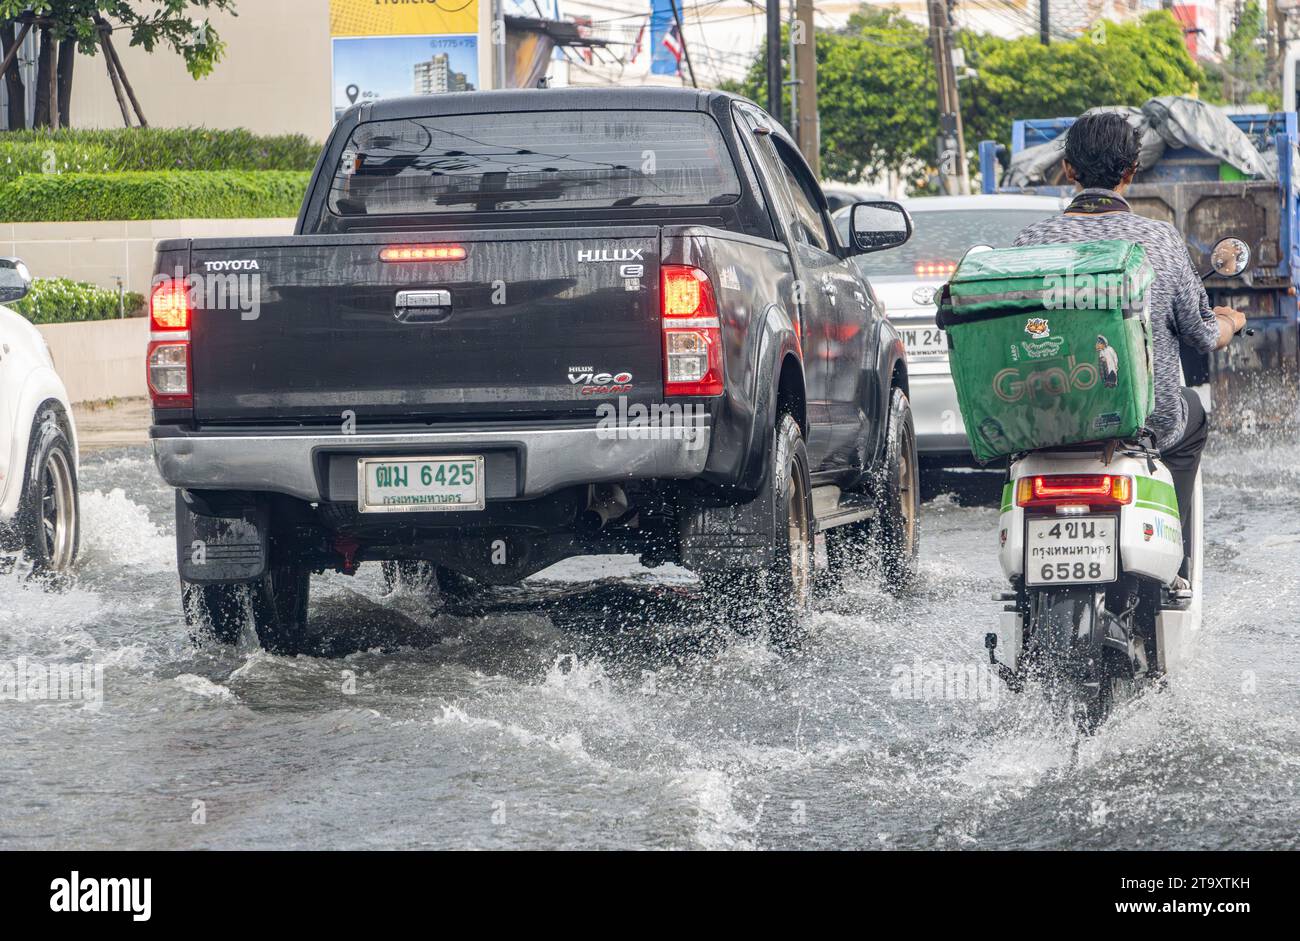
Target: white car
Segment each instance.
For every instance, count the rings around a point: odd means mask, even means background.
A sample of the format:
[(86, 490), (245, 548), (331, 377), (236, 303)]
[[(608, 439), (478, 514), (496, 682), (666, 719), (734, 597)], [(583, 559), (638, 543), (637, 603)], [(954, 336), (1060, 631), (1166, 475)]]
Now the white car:
[[(0, 549), (21, 552), (37, 574), (65, 573), (75, 562), (79, 542), (78, 459), (75, 428), (66, 390), (58, 375), (43, 336), (29, 321), (4, 306), (0, 306)], [(18, 300), (27, 295), (32, 280), (26, 266), (15, 258), (0, 258), (0, 305)]]
[[(976, 244), (1007, 247), (1027, 225), (1062, 211), (1065, 201), (1055, 197), (996, 194), (968, 196), (923, 197), (902, 201), (914, 221), (914, 235), (909, 243), (890, 251), (857, 256), (853, 258), (872, 285), (889, 318), (903, 336), (908, 355), (909, 391), (917, 437), (917, 451), (929, 466), (972, 466), (974, 462), (958, 407), (947, 356), (946, 334), (935, 325), (936, 295), (966, 251)], [(837, 227), (845, 238), (848, 222), (847, 211), (835, 214)]]

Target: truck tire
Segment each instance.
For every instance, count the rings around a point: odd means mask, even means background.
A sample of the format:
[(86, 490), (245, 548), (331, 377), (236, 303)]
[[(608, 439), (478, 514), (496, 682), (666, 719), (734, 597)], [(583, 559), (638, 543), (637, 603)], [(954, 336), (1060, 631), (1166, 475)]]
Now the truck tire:
[(701, 573), (708, 592), (731, 609), (737, 631), (746, 634), (751, 627), (766, 627), (770, 643), (780, 646), (793, 645), (803, 638), (803, 621), (811, 602), (814, 557), (812, 504), (809, 462), (801, 429), (793, 416), (784, 413), (778, 422), (772, 450), (772, 462), (763, 484), (769, 491), (756, 499), (770, 499), (774, 520), (772, 563), (759, 571), (733, 568)]
[(36, 417), (28, 450), (23, 488), (15, 521), (16, 544), (32, 566), (33, 575), (41, 576), (59, 575), (71, 570), (76, 558), (79, 542), (79, 502), (75, 460), (71, 444), (54, 408), (44, 408)]
[(291, 654), (299, 652), (304, 646), (310, 588), (310, 569), (294, 565), (280, 565), (272, 568), (264, 578), (249, 583), (217, 584), (182, 582), (182, 601), (187, 624), (198, 644), (209, 638), (228, 645), (237, 643), (245, 625), (250, 622), (263, 649), (273, 654)]
[(876, 477), (876, 516), (874, 529), (884, 583), (890, 591), (902, 592), (912, 588), (916, 578), (920, 536), (919, 515), (920, 492), (915, 430), (908, 397), (901, 389), (894, 387), (890, 403), (884, 459), (879, 473)]

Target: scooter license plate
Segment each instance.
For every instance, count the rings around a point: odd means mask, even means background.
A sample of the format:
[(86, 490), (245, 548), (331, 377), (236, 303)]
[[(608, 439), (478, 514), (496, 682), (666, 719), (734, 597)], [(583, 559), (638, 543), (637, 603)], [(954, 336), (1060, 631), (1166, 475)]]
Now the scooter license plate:
[(1068, 517), (1055, 516), (1042, 518), (1030, 518), (1026, 520), (1025, 563), (1026, 584), (1030, 586), (1110, 583), (1117, 579), (1117, 519), (1112, 516), (1090, 516)]

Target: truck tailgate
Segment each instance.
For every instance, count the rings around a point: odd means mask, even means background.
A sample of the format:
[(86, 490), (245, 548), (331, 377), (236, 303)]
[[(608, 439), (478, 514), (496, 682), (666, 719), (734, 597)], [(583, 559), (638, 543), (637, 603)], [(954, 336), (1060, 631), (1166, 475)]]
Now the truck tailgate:
[[(591, 414), (599, 400), (625, 394), (630, 402), (657, 402), (662, 394), (662, 354), (659, 315), (659, 229), (644, 226), (611, 230), (584, 227), (581, 237), (562, 229), (497, 230), (198, 241), (191, 243), (189, 272), (205, 289), (194, 292), (192, 360), (195, 420), (211, 423), (343, 421), (352, 412), (358, 421), (433, 421), (467, 416), (508, 418), (529, 415)], [(381, 261), (381, 251), (396, 245), (441, 246), (464, 258), (416, 261)], [(232, 273), (251, 280), (256, 310), (241, 309), (216, 282)]]

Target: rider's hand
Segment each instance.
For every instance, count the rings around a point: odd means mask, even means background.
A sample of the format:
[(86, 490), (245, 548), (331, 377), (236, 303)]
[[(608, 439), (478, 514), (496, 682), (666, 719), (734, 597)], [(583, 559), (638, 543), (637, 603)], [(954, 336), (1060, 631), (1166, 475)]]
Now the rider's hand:
[(1244, 314), (1232, 308), (1223, 306), (1213, 308), (1213, 312), (1217, 318), (1225, 319), (1232, 325), (1231, 333), (1235, 334), (1241, 331), (1246, 325), (1246, 318)]

